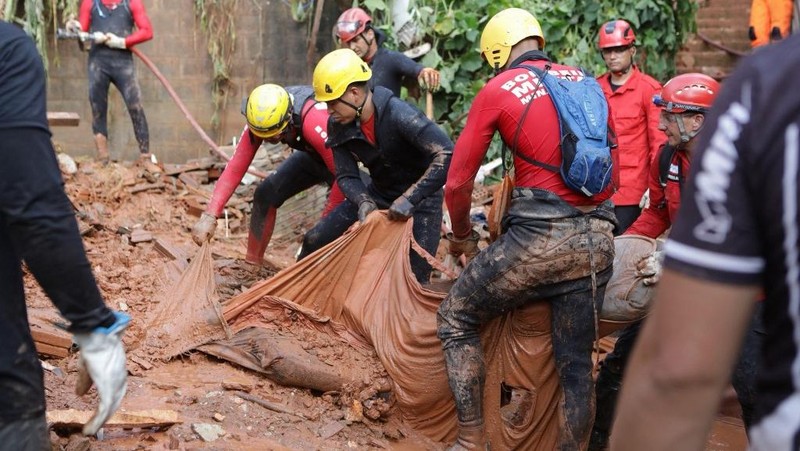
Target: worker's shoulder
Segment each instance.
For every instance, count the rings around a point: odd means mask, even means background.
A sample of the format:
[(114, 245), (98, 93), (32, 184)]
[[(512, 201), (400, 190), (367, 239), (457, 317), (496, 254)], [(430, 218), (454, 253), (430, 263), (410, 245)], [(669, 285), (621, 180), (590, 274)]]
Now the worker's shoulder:
[(640, 71), (640, 79), (642, 83), (651, 88), (655, 90), (660, 90), (662, 87), (661, 83), (651, 76), (645, 73)]
[(402, 62), (416, 64), (418, 63), (401, 52), (389, 49), (385, 47), (379, 47), (378, 51), (376, 54), (376, 59), (382, 59), (391, 61)]

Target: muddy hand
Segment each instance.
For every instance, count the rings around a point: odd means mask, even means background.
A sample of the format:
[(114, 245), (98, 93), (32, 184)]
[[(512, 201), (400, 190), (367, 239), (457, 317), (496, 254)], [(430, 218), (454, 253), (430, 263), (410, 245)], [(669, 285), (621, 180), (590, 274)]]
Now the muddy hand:
[(458, 258), (460, 255), (464, 255), (468, 263), (476, 255), (479, 253), (478, 242), (481, 236), (475, 230), (471, 230), (470, 234), (467, 238), (461, 239), (457, 238), (450, 232), (446, 234), (448, 254)]
[(358, 215), (359, 222), (363, 223), (366, 219), (369, 214), (378, 209), (377, 205), (372, 199), (367, 197), (359, 202)]
[(405, 221), (409, 219), (413, 214), (414, 206), (406, 197), (401, 195), (393, 202), (388, 211), (388, 219), (395, 221)]
[(206, 242), (210, 241), (211, 237), (213, 237), (217, 224), (217, 220), (215, 216), (207, 213), (203, 213), (198, 221), (194, 226), (192, 230), (192, 239), (197, 245), (201, 245)]
[(418, 82), (420, 86), (423, 90), (427, 90), (433, 92), (437, 91), (440, 86), (440, 73), (432, 68), (423, 68), (420, 72), (418, 76)]
[(647, 286), (654, 285), (659, 281), (662, 269), (662, 265), (663, 251), (657, 251), (652, 254), (641, 259), (636, 266), (637, 267), (636, 276), (644, 278), (642, 282)]
[(99, 398), (99, 404), (92, 418), (84, 425), (83, 434), (89, 436), (94, 435), (113, 414), (119, 406), (126, 392), (127, 381), (126, 357), (121, 338), (122, 334), (130, 322), (130, 318), (126, 313), (115, 312), (115, 321), (110, 327), (99, 327), (89, 333), (76, 333), (74, 339), (80, 348), (79, 365), (78, 363), (79, 375), (76, 393), (80, 396), (86, 393), (93, 383), (96, 386)]

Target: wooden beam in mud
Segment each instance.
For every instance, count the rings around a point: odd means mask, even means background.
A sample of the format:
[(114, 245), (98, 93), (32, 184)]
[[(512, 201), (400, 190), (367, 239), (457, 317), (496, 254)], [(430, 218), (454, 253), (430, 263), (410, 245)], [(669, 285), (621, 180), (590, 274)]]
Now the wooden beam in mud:
[[(177, 411), (172, 410), (150, 409), (150, 410), (117, 412), (105, 423), (104, 427), (139, 428), (168, 427), (182, 422)], [(95, 412), (86, 410), (64, 409), (66, 410), (49, 410), (45, 413), (48, 425), (63, 428), (81, 428), (92, 416)]]

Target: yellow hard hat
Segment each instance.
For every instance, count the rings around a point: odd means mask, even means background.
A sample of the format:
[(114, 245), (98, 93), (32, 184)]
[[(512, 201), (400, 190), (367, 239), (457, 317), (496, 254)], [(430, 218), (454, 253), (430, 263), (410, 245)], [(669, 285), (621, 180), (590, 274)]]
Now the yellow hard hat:
[(286, 127), (291, 119), (292, 107), (292, 100), (290, 95), (283, 87), (273, 84), (263, 84), (254, 89), (247, 98), (245, 113), (249, 129), (256, 136), (266, 139), (271, 138), (281, 133)]
[(508, 8), (497, 13), (489, 20), (484, 29), (481, 36), (480, 46), (482, 55), (493, 69), (504, 67), (508, 60), (512, 47), (524, 39), (532, 36), (539, 40), (540, 48), (544, 49), (545, 41), (540, 24), (530, 12), (519, 8)]
[(313, 85), (316, 101), (325, 102), (337, 99), (343, 95), (349, 85), (356, 82), (368, 81), (371, 77), (372, 72), (368, 65), (351, 49), (346, 48), (332, 51), (323, 57), (315, 67), (313, 75)]

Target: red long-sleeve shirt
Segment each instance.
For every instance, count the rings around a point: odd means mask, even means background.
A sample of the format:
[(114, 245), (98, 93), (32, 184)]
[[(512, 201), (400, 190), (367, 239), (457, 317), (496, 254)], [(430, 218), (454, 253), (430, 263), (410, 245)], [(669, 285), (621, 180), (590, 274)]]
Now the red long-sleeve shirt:
[[(474, 180), (495, 132), (499, 131), (504, 141), (511, 147), (518, 128), (518, 123), (529, 100), (533, 102), (519, 131), (517, 150), (529, 157), (559, 168), (561, 161), (559, 124), (556, 110), (543, 85), (539, 85), (535, 93), (531, 94), (539, 79), (527, 69), (519, 67), (506, 70), (489, 80), (473, 100), (464, 130), (456, 142), (448, 174), (445, 192), (446, 203), (451, 218), (453, 234), (457, 237), (464, 237), (470, 233), (471, 225), (469, 217)], [(589, 198), (567, 187), (560, 174), (531, 164), (514, 154), (515, 185), (519, 187), (534, 187), (551, 191), (573, 206), (596, 205), (609, 197), (608, 192)], [(579, 80), (585, 75), (577, 68), (551, 63), (550, 74), (559, 77), (570, 76)], [(544, 59), (530, 59), (525, 64), (543, 68), (548, 61)]]
[[(153, 35), (152, 27), (149, 18), (146, 13), (142, 0), (129, 0), (128, 6), (130, 10), (133, 20), (137, 29), (125, 38), (126, 47), (129, 48), (135, 45), (152, 39)], [(96, 0), (82, 0), (79, 11), (79, 20), (82, 30), (86, 31), (90, 30), (91, 22), (91, 11)], [(121, 5), (122, 0), (101, 0), (103, 5), (110, 8)]]
[(659, 109), (652, 102), (653, 95), (660, 92), (661, 87), (658, 82), (634, 66), (630, 78), (614, 92), (611, 87), (609, 72), (597, 78), (609, 103), (613, 122), (618, 142), (618, 152), (620, 168), (620, 185), (611, 199), (616, 205), (638, 205), (648, 185), (650, 165), (656, 159), (659, 149), (667, 140), (666, 134), (658, 129)]
[(658, 158), (651, 163), (649, 180), (650, 198), (649, 205), (626, 231), (624, 234), (642, 235), (655, 239), (670, 228), (677, 215), (680, 206), (681, 194), (680, 177), (685, 177), (689, 172), (690, 159), (686, 152), (678, 150), (673, 153), (666, 182), (666, 187), (661, 187)]
[[(263, 140), (251, 134), (247, 126), (245, 126), (234, 153), (216, 184), (206, 211), (216, 217), (220, 216), (225, 206), (246, 172)], [(335, 170), (332, 151), (325, 144), (327, 133), (328, 114), (324, 103), (311, 104), (305, 114), (300, 132), (309, 147), (308, 151), (313, 151), (319, 154), (328, 170), (335, 175)], [(334, 183), (327, 201), (323, 216), (344, 200), (344, 196), (336, 183)]]

